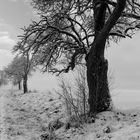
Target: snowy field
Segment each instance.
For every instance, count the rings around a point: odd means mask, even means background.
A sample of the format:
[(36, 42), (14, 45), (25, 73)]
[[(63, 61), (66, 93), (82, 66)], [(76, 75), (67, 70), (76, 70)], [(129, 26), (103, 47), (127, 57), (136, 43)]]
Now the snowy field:
[[(41, 78), (32, 77), (29, 81), (29, 87), (33, 92), (26, 94), (22, 94), (24, 93), (18, 91), (15, 87), (11, 86), (2, 87), (0, 90), (0, 140), (48, 140), (44, 137), (41, 137), (49, 133), (48, 126), (50, 122), (58, 119), (65, 124), (66, 122), (65, 113), (61, 99), (55, 94), (51, 92), (47, 91), (48, 90), (53, 91), (54, 86), (57, 90), (57, 85), (53, 78), (48, 76), (46, 81), (46, 76), (36, 75)], [(112, 94), (113, 104), (114, 102), (115, 110), (111, 112), (108, 111), (98, 114), (95, 123), (85, 124), (78, 128), (72, 127), (66, 131), (65, 126), (63, 126), (52, 133), (55, 137), (51, 140), (114, 140), (140, 140), (140, 90), (114, 90)]]

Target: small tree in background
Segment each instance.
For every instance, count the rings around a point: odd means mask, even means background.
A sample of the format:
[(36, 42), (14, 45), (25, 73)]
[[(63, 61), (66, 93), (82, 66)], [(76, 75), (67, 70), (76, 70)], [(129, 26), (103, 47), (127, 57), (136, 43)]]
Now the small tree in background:
[[(22, 76), (22, 69), (19, 64), (19, 62), (22, 63), (20, 62), (18, 57), (15, 57), (10, 64), (6, 67), (5, 68), (4, 70), (9, 80), (12, 81), (13, 86), (14, 85), (18, 85), (19, 90), (21, 90), (21, 86)], [(22, 61), (24, 61), (23, 59)]]
[(27, 84), (28, 76), (31, 75), (31, 71), (35, 70), (33, 68), (33, 66), (30, 60), (29, 61), (29, 57), (28, 55), (26, 56), (16, 56), (10, 64), (6, 67), (4, 71), (5, 71), (5, 72), (11, 80), (12, 80), (13, 84), (18, 84), (19, 90), (21, 89), (21, 81), (23, 81), (23, 89), (24, 93), (28, 92), (28, 86)]

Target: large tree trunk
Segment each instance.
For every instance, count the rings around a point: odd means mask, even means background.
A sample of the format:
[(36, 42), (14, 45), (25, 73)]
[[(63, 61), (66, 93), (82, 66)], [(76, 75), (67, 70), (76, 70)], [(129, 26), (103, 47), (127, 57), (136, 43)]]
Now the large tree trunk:
[(108, 110), (110, 106), (111, 97), (110, 96), (108, 85), (107, 73), (108, 69), (108, 63), (106, 59), (100, 58), (95, 56), (92, 58), (92, 62), (90, 61), (87, 62), (87, 79), (89, 90), (89, 103), (90, 109), (89, 111), (91, 116), (99, 112)]
[[(98, 37), (98, 36), (100, 32), (103, 28), (105, 23), (106, 10), (107, 6), (104, 0), (96, 0), (93, 2), (94, 10), (94, 14), (95, 26), (94, 24), (95, 34), (94, 43), (90, 52), (87, 59), (87, 79), (89, 90), (89, 97), (90, 115), (93, 115), (99, 112), (104, 111), (108, 109), (110, 105), (110, 98), (111, 98), (109, 93), (108, 82), (107, 78), (108, 64), (107, 60), (105, 60), (104, 56), (104, 52), (106, 40), (104, 37), (100, 36), (100, 38), (99, 40)], [(101, 38), (102, 42), (100, 42), (100, 40)]]
[(108, 62), (104, 57), (104, 53), (105, 41), (106, 43), (105, 39), (104, 42), (100, 42), (97, 40), (95, 44), (94, 42), (94, 49), (91, 49), (91, 51), (88, 56), (87, 63), (87, 79), (89, 91), (89, 106), (90, 108), (89, 113), (90, 111), (90, 116), (95, 115), (96, 115), (96, 113), (108, 110), (110, 106), (111, 97), (109, 92), (108, 81), (107, 75), (108, 69)]
[(108, 84), (107, 75), (108, 67), (108, 63), (104, 56), (104, 52), (105, 48), (106, 40), (108, 38), (110, 30), (111, 30), (120, 16), (125, 7), (126, 0), (117, 0), (117, 3), (115, 8), (113, 12), (106, 22), (105, 23), (106, 7), (107, 9), (106, 4), (104, 0), (95, 0), (93, 1), (94, 13), (94, 18), (95, 22), (94, 24), (95, 36), (94, 41), (92, 45), (89, 53), (86, 58), (87, 66), (87, 79), (89, 91), (89, 109), (90, 107), (89, 113), (91, 116), (95, 116), (96, 114), (97, 113), (109, 109), (110, 105), (111, 98), (110, 96)]
[(28, 78), (26, 74), (23, 79), (23, 89), (24, 93), (27, 93), (28, 91), (27, 82)]

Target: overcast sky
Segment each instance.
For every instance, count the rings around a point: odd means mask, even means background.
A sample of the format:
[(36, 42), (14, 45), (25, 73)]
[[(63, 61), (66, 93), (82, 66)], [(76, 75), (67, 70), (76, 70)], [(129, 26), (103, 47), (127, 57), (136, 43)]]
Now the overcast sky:
[[(115, 78), (115, 86), (117, 89), (121, 89), (128, 90), (128, 89), (135, 90), (139, 90), (140, 88), (140, 32), (139, 32), (131, 39), (124, 39), (120, 42), (117, 44), (112, 44), (110, 48), (107, 49), (106, 54), (110, 64), (110, 68), (109, 68), (113, 74)], [(8, 64), (11, 60), (13, 56), (12, 57), (11, 50), (14, 45), (15, 45), (17, 40), (18, 40), (17, 35), (21, 35), (21, 29), (19, 29), (25, 25), (28, 25), (31, 21), (31, 19), (36, 19), (36, 17), (33, 12), (32, 9), (26, 1), (30, 1), (28, 0), (0, 0), (0, 69), (1, 69)]]
[(29, 24), (31, 20), (31, 19), (35, 19), (35, 17), (32, 11), (31, 7), (29, 7), (29, 4), (23, 0), (0, 0), (0, 70), (3, 66), (7, 65), (10, 61), (12, 57), (11, 52), (12, 47), (16, 44), (18, 37), (17, 39), (17, 35), (19, 35), (23, 32), (22, 31), (20, 28), (24, 26)]

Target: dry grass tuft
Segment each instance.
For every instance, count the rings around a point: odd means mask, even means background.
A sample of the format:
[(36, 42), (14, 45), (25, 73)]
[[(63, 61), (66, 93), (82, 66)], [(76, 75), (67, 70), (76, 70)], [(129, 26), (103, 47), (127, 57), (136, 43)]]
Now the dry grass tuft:
[(57, 92), (62, 98), (65, 106), (66, 114), (68, 118), (69, 122), (74, 123), (76, 122), (76, 127), (78, 122), (80, 124), (85, 122), (87, 117), (88, 107), (88, 100), (87, 102), (88, 97), (87, 93), (88, 93), (86, 80), (86, 76), (85, 71), (86, 71), (85, 67), (81, 66), (77, 68), (75, 74), (72, 75), (73, 79), (72, 84), (73, 82), (73, 85), (65, 79), (61, 77), (60, 82), (60, 87), (61, 91), (59, 92)]

